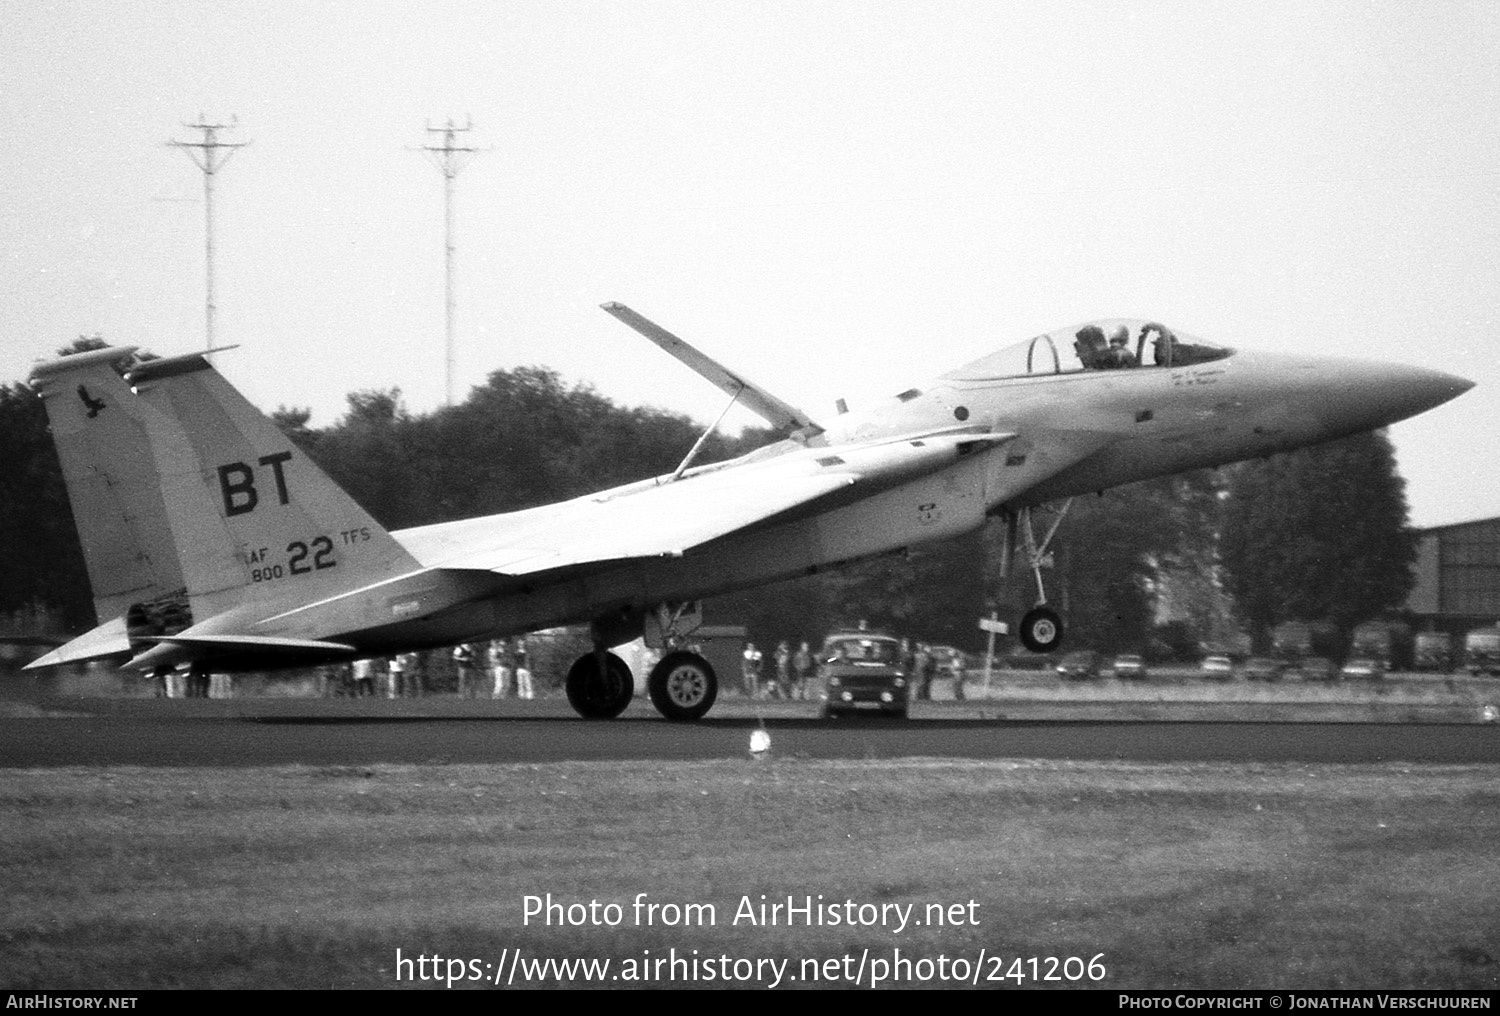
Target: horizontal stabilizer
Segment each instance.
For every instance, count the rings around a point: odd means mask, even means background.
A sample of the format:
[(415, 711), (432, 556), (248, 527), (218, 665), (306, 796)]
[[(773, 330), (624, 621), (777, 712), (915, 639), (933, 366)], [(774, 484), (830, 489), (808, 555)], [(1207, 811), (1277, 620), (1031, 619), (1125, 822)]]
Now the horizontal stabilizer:
[(601, 305), (604, 310), (666, 351), (778, 429), (810, 435), (822, 432), (823, 428), (811, 420), (808, 415), (720, 364), (685, 341), (620, 303), (612, 302)]
[(133, 356), (138, 347), (132, 346), (108, 347), (64, 356), (48, 361), (41, 361), (33, 365), (30, 377), (34, 381), (56, 376), (75, 373), (99, 364), (114, 364), (122, 362)]
[(27, 665), (24, 669), (38, 669), (70, 663), (80, 663), (128, 654), (132, 650), (124, 617), (117, 617), (68, 642)]
[(210, 364), (206, 357), (212, 354), (237, 349), (238, 345), (228, 345), (176, 356), (143, 361), (132, 366), (127, 375), (129, 381), (133, 384), (139, 384), (158, 379), (189, 373), (208, 368)]

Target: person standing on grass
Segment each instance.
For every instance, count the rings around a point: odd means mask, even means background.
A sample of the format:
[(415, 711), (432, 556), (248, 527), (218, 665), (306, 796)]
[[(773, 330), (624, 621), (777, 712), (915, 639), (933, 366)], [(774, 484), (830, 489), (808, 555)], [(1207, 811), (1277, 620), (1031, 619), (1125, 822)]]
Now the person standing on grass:
[(927, 646), (922, 643), (917, 643), (912, 657), (911, 668), (908, 678), (912, 688), (913, 696), (916, 700), (930, 700), (930, 684), (932, 673), (931, 666), (932, 658)]
[(514, 657), (515, 661), (515, 668), (514, 673), (518, 698), (526, 700), (534, 699), (534, 690), (531, 670), (529, 668), (529, 656), (524, 639), (520, 639), (516, 641)]
[(370, 697), (375, 694), (374, 679), (374, 662), (367, 658), (354, 661), (353, 667), (353, 688), (355, 697)]
[(809, 683), (813, 675), (815, 664), (808, 642), (803, 641), (792, 659), (792, 666), (794, 677), (793, 697), (800, 700), (807, 697)]
[(388, 670), (390, 677), (390, 682), (386, 688), (386, 698), (402, 698), (407, 692), (407, 657), (400, 653), (390, 658), (390, 664)]
[(507, 648), (504, 640), (497, 640), (490, 643), (487, 654), (489, 666), (493, 681), (491, 697), (495, 699), (506, 698), (510, 691), (511, 669)]
[(784, 699), (792, 699), (791, 674), (791, 660), (792, 654), (787, 642), (783, 640), (778, 645), (774, 655), (774, 661), (776, 677), (774, 691), (777, 696)]
[(752, 699), (759, 697), (761, 668), (764, 654), (751, 642), (747, 642), (742, 655), (742, 684), (744, 692), (747, 698)]
[(963, 702), (966, 698), (964, 687), (965, 675), (965, 659), (961, 652), (954, 652), (949, 661), (949, 668), (953, 685), (954, 699)]
[(472, 645), (464, 643), (455, 647), (452, 653), (457, 675), (457, 695), (462, 699), (466, 699), (472, 696), (473, 690), (475, 653)]

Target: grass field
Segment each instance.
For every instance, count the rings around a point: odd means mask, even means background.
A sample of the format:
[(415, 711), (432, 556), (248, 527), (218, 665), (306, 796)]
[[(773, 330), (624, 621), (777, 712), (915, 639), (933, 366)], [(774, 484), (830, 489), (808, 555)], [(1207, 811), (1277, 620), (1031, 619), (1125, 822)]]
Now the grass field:
[[(1104, 988), (1500, 988), (1500, 792), (1494, 767), (1262, 765), (903, 761), (841, 762), (745, 761), (345, 768), (0, 770), (0, 988), (443, 986), (447, 973), (535, 985), (753, 986), (868, 983), (882, 971), (893, 986), (966, 982), (1016, 988), (1050, 972)], [(743, 900), (758, 905), (764, 902), (854, 903), (871, 925), (773, 926), (734, 920)], [(526, 898), (549, 895), (584, 923), (525, 917)], [(609, 959), (608, 970), (534, 969), (546, 959)], [(640, 893), (660, 908), (649, 926), (633, 905)]]

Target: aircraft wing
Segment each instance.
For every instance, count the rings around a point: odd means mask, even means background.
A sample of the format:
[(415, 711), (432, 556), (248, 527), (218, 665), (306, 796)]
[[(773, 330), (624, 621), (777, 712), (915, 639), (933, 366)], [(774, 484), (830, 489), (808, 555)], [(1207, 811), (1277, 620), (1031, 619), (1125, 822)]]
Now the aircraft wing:
[(966, 432), (916, 436), (858, 446), (799, 450), (756, 463), (703, 467), (674, 482), (647, 482), (495, 520), (495, 532), (485, 533), (473, 528), (452, 534), (452, 553), (422, 554), (428, 566), (453, 569), (476, 569), (517, 576), (570, 567), (630, 559), (679, 556), (691, 548), (852, 489), (861, 496), (945, 467), (964, 455), (1011, 440), (1015, 435)]
[(806, 414), (720, 364), (685, 341), (619, 302), (601, 304), (604, 310), (666, 351), (778, 429), (812, 435), (824, 430)]
[(318, 652), (343, 653), (353, 652), (356, 648), (347, 644), (327, 641), (238, 634), (228, 635), (197, 635), (179, 634), (168, 636), (144, 636), (139, 641), (204, 649), (228, 653), (250, 650), (270, 654), (278, 653), (299, 654), (311, 651)]
[(672, 484), (591, 506), (573, 503), (505, 544), (441, 562), (441, 567), (485, 570), (517, 576), (591, 563), (643, 558), (679, 556), (690, 548), (849, 486), (854, 481), (846, 475), (832, 474), (819, 477), (807, 477), (788, 482), (769, 497), (741, 484)]

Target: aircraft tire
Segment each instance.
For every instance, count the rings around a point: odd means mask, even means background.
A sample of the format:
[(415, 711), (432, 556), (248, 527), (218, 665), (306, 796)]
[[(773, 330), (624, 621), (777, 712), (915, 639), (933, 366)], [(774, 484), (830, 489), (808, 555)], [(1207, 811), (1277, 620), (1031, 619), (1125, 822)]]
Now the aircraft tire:
[(580, 657), (569, 670), (565, 684), (566, 694), (570, 704), (579, 715), (587, 719), (612, 719), (624, 711), (634, 694), (634, 680), (628, 666), (614, 653), (605, 653), (607, 674), (600, 675), (595, 652)]
[(654, 707), (667, 719), (680, 722), (696, 721), (706, 714), (715, 702), (717, 694), (717, 678), (714, 669), (703, 657), (689, 651), (677, 651), (667, 654), (652, 670), (648, 679), (648, 691)]
[(1064, 628), (1060, 615), (1046, 606), (1037, 606), (1027, 613), (1022, 619), (1020, 627), (1020, 639), (1029, 651), (1039, 653), (1047, 653), (1056, 650), (1062, 643)]

